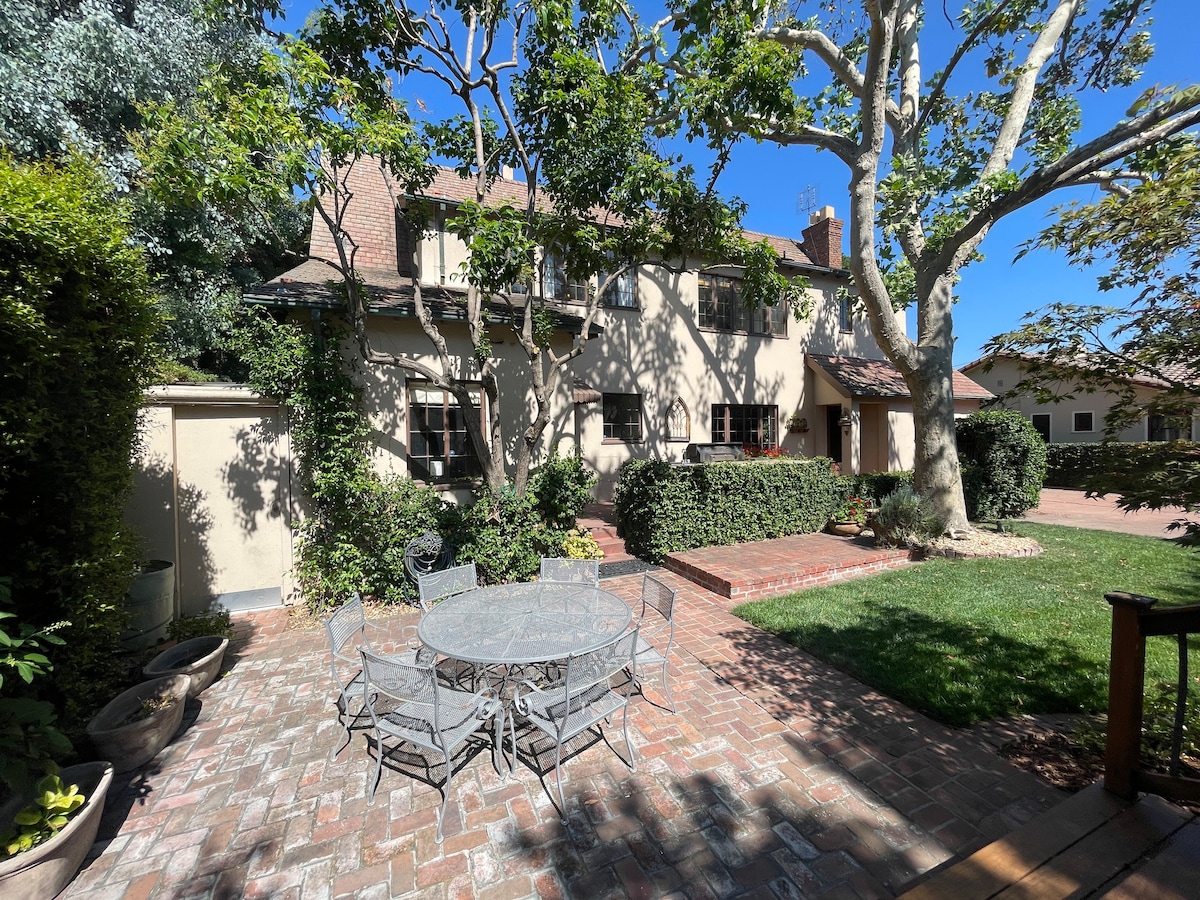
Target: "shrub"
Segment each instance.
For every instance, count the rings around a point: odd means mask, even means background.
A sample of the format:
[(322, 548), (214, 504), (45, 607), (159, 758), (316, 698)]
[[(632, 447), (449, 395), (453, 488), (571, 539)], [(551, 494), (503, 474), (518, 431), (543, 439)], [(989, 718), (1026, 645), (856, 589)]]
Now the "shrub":
[(820, 530), (844, 497), (827, 458), (676, 465), (661, 461), (632, 460), (621, 468), (614, 500), (618, 524), (630, 553), (657, 562), (670, 552), (708, 546), (746, 542)]
[(956, 432), (959, 457), (963, 465), (963, 485), (968, 515), (972, 520), (997, 519), (1019, 516), (1037, 505), (1046, 473), (1046, 444), (1030, 422), (1020, 413), (1013, 411), (983, 411), (956, 421)]
[(137, 417), (152, 368), (152, 339), (159, 326), (142, 256), (131, 244), (127, 209), (110, 201), (104, 181), (83, 164), (17, 166), (0, 156), (0, 393), (0, 573), (11, 576), (17, 620), (39, 628), (61, 619), (73, 623), (61, 632), (67, 646), (52, 649), (53, 680), (68, 728), (77, 726), (115, 693), (123, 673), (113, 653), (125, 622), (124, 597), (141, 554), (122, 516), (132, 486)]
[(885, 498), (869, 523), (880, 546), (917, 548), (943, 533), (945, 525), (932, 511), (927, 501), (919, 495), (908, 485), (903, 485)]
[(576, 446), (572, 454), (560, 456), (556, 447), (550, 455), (535, 471), (529, 480), (528, 491), (533, 497), (536, 509), (542, 521), (555, 528), (569, 529), (574, 527), (579, 514), (592, 499), (591, 490), (597, 480), (597, 475), (584, 467), (580, 448)]
[(548, 526), (539, 519), (535, 498), (527, 492), (522, 498), (509, 491), (497, 499), (484, 490), (469, 509), (457, 510), (457, 522), (452, 528), (452, 541), (456, 547), (456, 557), (461, 560), (474, 560), (480, 578), (487, 584), (531, 580), (539, 573), (541, 556), (558, 556), (562, 549), (566, 531)]
[(588, 531), (581, 529), (570, 529), (566, 534), (563, 540), (561, 554), (564, 558), (594, 560), (603, 559), (604, 555), (597, 542)]
[(904, 484), (912, 485), (913, 471), (903, 471), (901, 472), (887, 472), (865, 473), (853, 475), (838, 475), (838, 482), (846, 496), (854, 496), (877, 499), (888, 496)]
[(218, 636), (232, 639), (233, 631), (230, 613), (226, 610), (220, 609), (210, 613), (173, 619), (168, 625), (167, 634), (170, 639), (180, 642), (199, 637)]

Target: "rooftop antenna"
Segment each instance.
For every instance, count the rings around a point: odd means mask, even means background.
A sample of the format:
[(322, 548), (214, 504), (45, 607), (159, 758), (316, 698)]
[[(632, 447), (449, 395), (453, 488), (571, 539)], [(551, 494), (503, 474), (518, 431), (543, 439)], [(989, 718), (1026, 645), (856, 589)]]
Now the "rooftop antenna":
[(797, 211), (803, 218), (807, 218), (808, 214), (818, 206), (816, 188), (812, 185), (808, 185), (801, 190), (797, 196)]

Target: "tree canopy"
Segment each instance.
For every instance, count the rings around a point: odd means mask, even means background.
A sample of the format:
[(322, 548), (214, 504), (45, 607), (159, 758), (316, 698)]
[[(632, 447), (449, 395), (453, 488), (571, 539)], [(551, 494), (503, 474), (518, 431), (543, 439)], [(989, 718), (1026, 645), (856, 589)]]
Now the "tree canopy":
[[(1149, 149), (1171, 147), (1170, 138), (1200, 123), (1200, 88), (1149, 89), (1127, 119), (1084, 133), (1079, 95), (1135, 83), (1151, 49), (1144, 0), (991, 0), (968, 5), (953, 22), (951, 48), (931, 24), (923, 0), (864, 0), (860, 3), (779, 5), (750, 0), (672, 0), (666, 16), (643, 31), (628, 61), (656, 77), (663, 122), (675, 110), (684, 136), (705, 140), (722, 158), (745, 139), (811, 147), (834, 154), (848, 169), (850, 267), (877, 342), (904, 376), (913, 399), (917, 442), (915, 483), (952, 527), (965, 527), (966, 519), (953, 436), (952, 360), (954, 284), (994, 224), (1002, 218), (1061, 189), (1134, 180)], [(915, 310), (916, 338), (908, 337), (897, 308)]]

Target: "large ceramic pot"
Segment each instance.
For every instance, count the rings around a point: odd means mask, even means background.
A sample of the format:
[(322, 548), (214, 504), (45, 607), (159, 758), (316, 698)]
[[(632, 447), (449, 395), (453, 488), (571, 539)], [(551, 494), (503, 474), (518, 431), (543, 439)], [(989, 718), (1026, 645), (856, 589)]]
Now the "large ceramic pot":
[(148, 679), (177, 674), (187, 675), (189, 679), (188, 697), (195, 697), (210, 685), (219, 673), (224, 653), (229, 643), (228, 639), (220, 636), (203, 636), (184, 641), (160, 653), (143, 668), (143, 673)]
[(121, 636), (122, 643), (127, 649), (136, 650), (149, 648), (165, 637), (174, 609), (175, 570), (172, 562), (164, 560), (151, 560), (144, 565), (141, 571), (134, 579), (126, 596), (126, 607), (128, 614), (128, 624)]
[(864, 530), (864, 525), (856, 522), (831, 522), (826, 525), (826, 531), (831, 534), (842, 536), (856, 536)]
[[(118, 773), (133, 770), (154, 758), (172, 738), (181, 723), (190, 679), (185, 675), (171, 675), (144, 682), (120, 694), (98, 712), (87, 724), (86, 731), (96, 750), (113, 761), (114, 770)], [(174, 702), (141, 718), (134, 718), (143, 705), (143, 701), (170, 695), (175, 698)]]
[[(75, 876), (95, 840), (104, 806), (106, 795), (113, 777), (113, 768), (109, 762), (93, 762), (64, 768), (59, 774), (65, 785), (76, 784), (87, 799), (64, 828), (51, 838), (29, 850), (0, 861), (0, 898), (52, 898), (58, 895)], [(16, 813), (29, 803), (29, 799), (13, 797), (0, 808), (0, 830), (8, 827)]]

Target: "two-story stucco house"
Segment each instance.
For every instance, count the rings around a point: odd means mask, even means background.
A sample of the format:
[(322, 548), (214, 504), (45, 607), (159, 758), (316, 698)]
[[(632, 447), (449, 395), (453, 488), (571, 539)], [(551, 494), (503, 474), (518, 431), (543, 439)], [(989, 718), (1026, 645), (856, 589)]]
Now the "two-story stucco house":
[[(636, 457), (681, 461), (689, 444), (724, 443), (782, 448), (792, 455), (830, 455), (848, 472), (897, 470), (912, 467), (914, 441), (910, 398), (898, 371), (884, 359), (864, 320), (853, 317), (838, 289), (849, 284), (849, 272), (842, 268), (842, 224), (828, 207), (814, 214), (799, 239), (747, 233), (752, 240), (767, 239), (779, 253), (783, 270), (810, 278), (815, 312), (800, 323), (783, 307), (748, 310), (740, 303), (738, 271), (715, 262), (685, 268), (647, 262), (626, 273), (601, 299), (603, 307), (581, 353), (557, 392), (545, 446), (580, 446), (586, 463), (600, 474), (599, 497), (609, 498), (621, 463)], [(444, 225), (456, 205), (473, 196), (473, 184), (442, 168), (422, 199), (434, 215), (427, 232), (410, 237), (396, 215), (393, 197), (379, 169), (361, 164), (352, 174), (346, 226), (358, 247), (356, 265), (370, 292), (368, 325), (373, 345), (387, 352), (433, 359), (432, 347), (414, 320), (413, 279), (417, 279), (451, 349), (462, 357), (464, 377), (470, 379), (470, 350), (458, 302), (466, 292), (460, 269), (467, 249)], [(460, 485), (475, 472), (472, 449), (452, 396), (397, 368), (374, 365), (366, 369), (369, 408), (377, 433), (380, 464), (435, 484)], [(323, 285), (334, 270), (311, 260), (245, 295), (250, 303), (333, 310), (339, 303)], [(555, 327), (565, 343), (579, 335), (588, 286), (567, 282), (553, 257), (543, 259), (542, 295), (555, 301)], [(495, 353), (500, 360), (501, 392), (507, 404), (527, 391), (524, 363), (502, 326), (493, 326)], [(954, 382), (959, 411), (968, 413), (990, 394), (960, 375)], [(318, 218), (310, 240), (313, 258), (335, 258), (333, 238)], [(501, 178), (492, 191), (497, 200), (524, 202), (525, 185)], [(511, 435), (520, 422), (505, 425)]]

